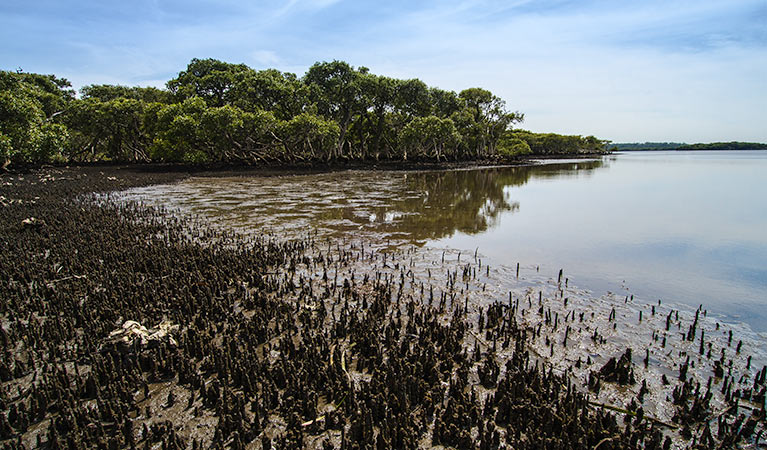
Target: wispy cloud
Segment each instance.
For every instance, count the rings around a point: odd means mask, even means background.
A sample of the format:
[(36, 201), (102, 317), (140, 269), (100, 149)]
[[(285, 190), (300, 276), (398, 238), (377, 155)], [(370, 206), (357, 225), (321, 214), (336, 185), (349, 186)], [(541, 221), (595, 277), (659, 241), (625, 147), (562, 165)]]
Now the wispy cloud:
[(276, 9), (275, 16), (282, 16), (298, 10), (316, 10), (328, 7), (340, 2), (342, 0), (288, 0), (282, 8)]
[(280, 58), (276, 52), (269, 50), (255, 50), (251, 53), (252, 59), (258, 67), (272, 67), (281, 66), (282, 62)]
[(138, 0), (130, 3), (89, 0), (28, 2), (12, 1), (0, 4), (0, 59), (4, 67), (61, 74), (80, 84), (107, 82), (145, 84), (170, 79), (194, 57), (212, 57), (262, 68), (269, 66), (301, 74), (317, 60), (343, 59), (355, 65), (366, 65), (374, 72), (405, 78), (417, 77), (433, 85), (458, 90), (472, 86), (484, 86), (506, 99), (510, 107), (526, 112), (526, 128), (592, 134), (616, 140), (703, 140), (742, 139), (767, 141), (767, 132), (761, 124), (767, 116), (767, 21), (767, 7), (763, 0), (647, 0), (634, 2), (541, 0), (411, 1), (268, 0), (264, 2), (186, 0)]

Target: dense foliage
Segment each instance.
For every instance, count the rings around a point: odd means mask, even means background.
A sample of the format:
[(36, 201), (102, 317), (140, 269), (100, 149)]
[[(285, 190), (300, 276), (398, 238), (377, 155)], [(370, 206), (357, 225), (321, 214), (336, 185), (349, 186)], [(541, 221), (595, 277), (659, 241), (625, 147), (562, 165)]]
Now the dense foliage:
[(608, 141), (600, 140), (593, 136), (567, 135), (561, 135), (553, 133), (535, 133), (524, 130), (513, 130), (507, 132), (502, 141), (502, 153), (516, 154), (551, 155), (567, 155), (601, 153), (605, 151)]
[(611, 145), (617, 150), (626, 151), (637, 151), (660, 150), (674, 150), (686, 144), (673, 142), (645, 142), (641, 143), (616, 143)]
[(469, 88), (458, 93), (430, 87), (418, 79), (402, 80), (371, 74), (366, 67), (356, 68), (340, 61), (315, 63), (303, 77), (270, 69), (257, 71), (242, 64), (233, 64), (211, 59), (193, 59), (185, 70), (167, 83), (167, 89), (102, 85), (85, 86), (77, 99), (68, 81), (51, 76), (0, 71), (0, 159), (6, 162), (91, 161), (105, 160), (204, 163), (288, 163), (347, 160), (417, 160), (446, 161), (506, 158), (529, 154), (551, 154), (603, 151), (603, 142), (592, 137), (568, 136), (512, 131), (513, 125), (522, 121), (525, 115), (507, 110), (505, 101), (483, 88)]
[(720, 142), (704, 144), (703, 143), (682, 145), (676, 150), (762, 150), (767, 149), (767, 144), (761, 143), (739, 142), (732, 141), (734, 142)]
[(694, 150), (759, 150), (767, 149), (767, 144), (763, 143), (741, 142), (734, 141), (732, 142), (698, 143), (694, 144), (690, 144), (666, 142), (625, 143), (617, 143), (611, 145), (614, 150), (629, 151), (669, 150), (677, 150), (681, 151)]
[(58, 156), (68, 141), (68, 129), (54, 118), (74, 99), (74, 93), (68, 81), (45, 75), (6, 72), (0, 71), (0, 160), (19, 159), (33, 162), (48, 161)]

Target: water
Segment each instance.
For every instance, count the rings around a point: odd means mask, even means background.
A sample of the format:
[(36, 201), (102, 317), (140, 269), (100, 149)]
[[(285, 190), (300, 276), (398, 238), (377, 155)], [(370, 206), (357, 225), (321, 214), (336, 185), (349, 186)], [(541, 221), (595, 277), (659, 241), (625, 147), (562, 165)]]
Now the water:
[(600, 160), (563, 162), (527, 167), (421, 172), (353, 171), (274, 177), (194, 177), (178, 184), (137, 189), (127, 196), (174, 207), (208, 218), (219, 225), (249, 232), (267, 230), (285, 237), (305, 235), (310, 229), (322, 236), (348, 241), (363, 240), (373, 247), (386, 248), (414, 245), (435, 249), (448, 248), (481, 255), (487, 265), (513, 267), (520, 262), (525, 273), (555, 274), (562, 268), (570, 282), (597, 295), (631, 293), (644, 300), (699, 305), (728, 321), (748, 323), (754, 331), (767, 331), (767, 183), (762, 176), (767, 170), (767, 152), (658, 152), (617, 154)]
[(463, 247), (478, 246), (488, 256), (563, 268), (578, 284), (596, 291), (617, 290), (624, 286), (643, 298), (680, 302), (695, 306), (700, 305), (734, 319), (745, 321), (762, 332), (767, 326), (767, 184), (763, 174), (767, 168), (767, 152), (706, 152), (684, 153), (623, 153), (607, 160), (602, 167), (591, 170), (555, 167), (532, 169), (554, 176), (536, 177), (524, 185), (507, 187), (506, 192), (520, 207), (512, 214), (502, 217), (499, 225), (486, 232), (474, 235), (461, 233), (439, 241), (440, 245)]

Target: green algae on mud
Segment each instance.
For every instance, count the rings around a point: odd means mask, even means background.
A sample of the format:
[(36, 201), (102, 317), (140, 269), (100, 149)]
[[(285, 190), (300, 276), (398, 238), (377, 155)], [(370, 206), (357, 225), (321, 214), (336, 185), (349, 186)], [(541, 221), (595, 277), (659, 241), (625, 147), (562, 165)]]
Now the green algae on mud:
[[(747, 398), (764, 397), (764, 371), (732, 382), (750, 348), (744, 347), (723, 383), (726, 410), (720, 416), (717, 403), (699, 404), (706, 395), (692, 370), (685, 384), (671, 380), (679, 391), (675, 408), (704, 416), (679, 415), (681, 430), (668, 429), (630, 406), (639, 394), (629, 387), (612, 406), (633, 412), (627, 416), (596, 405), (566, 357), (552, 359), (540, 348), (548, 339), (558, 353), (562, 333), (581, 319), (575, 293), (565, 280), (536, 279), (532, 267), (523, 267), (519, 291), (507, 299), (505, 285), (494, 286), (494, 279), (511, 277), (508, 269), (483, 267), (480, 254), (428, 254), (412, 246), (394, 250), (313, 237), (309, 232), (287, 241), (264, 235), (240, 236), (111, 195), (94, 197), (87, 192), (158, 181), (150, 177), (73, 170), (3, 178), (2, 252), (2, 343), (0, 437), (5, 448), (61, 445), (73, 447), (107, 446), (277, 448), (410, 448), (448, 446), (459, 448), (662, 447), (667, 436), (680, 445), (751, 444), (764, 425), (760, 409), (741, 417)], [(106, 345), (111, 332), (130, 319), (151, 327), (165, 320), (179, 326), (173, 340), (122, 348)], [(698, 330), (704, 329), (714, 351), (725, 346), (698, 317)], [(26, 228), (20, 222), (33, 216), (45, 224)], [(693, 320), (682, 314), (669, 325), (685, 326)], [(603, 381), (598, 400), (613, 388)], [(571, 331), (572, 346), (586, 332)], [(605, 305), (597, 309), (594, 317), (608, 315)], [(740, 391), (742, 382), (762, 390)], [(632, 315), (631, 305), (614, 313)], [(534, 285), (545, 291), (536, 299)], [(683, 438), (688, 424), (690, 440)]]

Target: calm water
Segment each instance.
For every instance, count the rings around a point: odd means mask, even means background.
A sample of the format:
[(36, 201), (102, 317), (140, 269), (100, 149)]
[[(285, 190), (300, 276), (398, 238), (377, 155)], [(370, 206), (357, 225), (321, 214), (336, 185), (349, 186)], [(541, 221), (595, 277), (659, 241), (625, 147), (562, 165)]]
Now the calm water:
[(439, 241), (441, 245), (464, 247), (479, 246), (484, 253), (494, 258), (559, 266), (579, 285), (595, 290), (616, 290), (623, 284), (632, 292), (648, 300), (660, 299), (698, 305), (748, 323), (756, 330), (767, 330), (767, 178), (767, 152), (711, 153), (627, 153), (607, 159), (602, 166), (591, 170), (554, 167), (534, 169), (530, 182), (503, 189), (519, 207), (511, 214), (505, 214), (497, 226), (486, 232), (475, 235), (459, 233)]
[(265, 229), (286, 237), (299, 236), (312, 229), (321, 235), (348, 240), (363, 240), (379, 247), (409, 245), (477, 251), (490, 265), (522, 265), (523, 269), (555, 274), (561, 267), (572, 282), (599, 295), (606, 292), (631, 293), (648, 301), (666, 301), (704, 307), (733, 321), (744, 321), (757, 331), (767, 330), (767, 164), (767, 151), (745, 152), (663, 152), (618, 154), (596, 161), (583, 161), (518, 168), (498, 168), (441, 172), (376, 172), (356, 171), (276, 177), (193, 178), (178, 184), (137, 189), (127, 195), (201, 215), (221, 225), (252, 233)]

